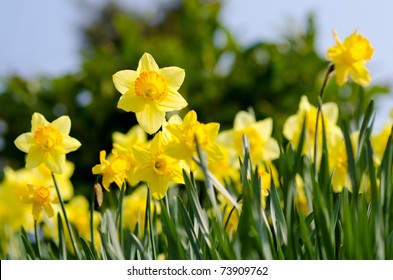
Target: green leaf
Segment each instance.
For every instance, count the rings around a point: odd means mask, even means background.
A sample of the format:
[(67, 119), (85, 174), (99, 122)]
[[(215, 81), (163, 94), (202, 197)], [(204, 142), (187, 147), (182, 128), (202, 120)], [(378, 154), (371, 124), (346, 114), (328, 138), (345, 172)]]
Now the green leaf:
[(194, 228), (189, 215), (187, 211), (185, 206), (180, 197), (177, 197), (178, 201), (180, 213), (184, 224), (184, 228), (186, 232), (190, 242), (191, 247), (193, 250), (196, 259), (201, 260), (203, 259), (202, 252), (197, 240), (197, 235), (194, 231), (193, 228)]
[(176, 225), (174, 223), (172, 219), (169, 215), (166, 205), (161, 201), (160, 200), (161, 210), (161, 220), (163, 228), (163, 230), (168, 242), (168, 255), (169, 259), (180, 260), (185, 260), (186, 258), (186, 254), (184, 249), (180, 238), (176, 229)]
[(80, 240), (82, 248), (85, 254), (85, 257), (89, 260), (95, 260), (95, 257), (88, 244), (85, 239), (81, 236), (80, 235)]
[(30, 242), (27, 236), (25, 229), (22, 226), (19, 232), (20, 232), (20, 236), (22, 240), (23, 244), (25, 248), (27, 258), (30, 259), (35, 260), (36, 258), (36, 254), (34, 250), (34, 247)]
[(58, 244), (59, 250), (59, 259), (64, 260), (68, 259), (67, 258), (67, 251), (65, 238), (64, 231), (63, 222), (60, 213), (58, 213), (57, 218), (58, 228), (58, 232), (59, 246)]

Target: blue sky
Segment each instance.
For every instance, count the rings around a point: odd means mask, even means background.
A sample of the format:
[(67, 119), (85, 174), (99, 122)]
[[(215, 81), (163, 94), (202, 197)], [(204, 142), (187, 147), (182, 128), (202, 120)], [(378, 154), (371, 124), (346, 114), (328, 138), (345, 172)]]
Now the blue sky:
[[(317, 43), (317, 49), (323, 57), (328, 47), (334, 43), (332, 32), (333, 28), (337, 29), (339, 36), (343, 39), (356, 29), (370, 40), (375, 50), (374, 56), (369, 65), (374, 82), (392, 84), (393, 70), (393, 36), (391, 36), (391, 26), (393, 26), (393, 2), (380, 0), (369, 1), (363, 0), (327, 0), (323, 1), (309, 0), (290, 1), (278, 0), (225, 0), (221, 19), (245, 45), (262, 39), (276, 41), (282, 38), (282, 34), (291, 29), (295, 32), (304, 27), (307, 15), (311, 13), (315, 14), (318, 32)], [(41, 74), (55, 76), (75, 71), (79, 64), (79, 56), (80, 44), (79, 29), (89, 18), (89, 4), (99, 5), (109, 1), (99, 0), (0, 0), (0, 78), (13, 74), (31, 77)], [(160, 3), (170, 2), (172, 0), (151, 0), (147, 1), (135, 0), (117, 0), (120, 2), (141, 12), (146, 12), (154, 14)], [(393, 107), (392, 96), (381, 98), (379, 104), (386, 104), (379, 113), (379, 118), (385, 118), (389, 108)]]

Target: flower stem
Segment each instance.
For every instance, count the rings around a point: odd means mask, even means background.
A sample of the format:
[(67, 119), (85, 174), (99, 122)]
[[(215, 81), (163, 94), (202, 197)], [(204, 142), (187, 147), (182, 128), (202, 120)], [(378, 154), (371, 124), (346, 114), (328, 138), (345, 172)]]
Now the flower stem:
[(37, 221), (38, 220), (34, 219), (34, 231), (35, 235), (36, 247), (39, 259), (42, 259), (41, 247), (40, 245), (37, 226)]
[(170, 215), (170, 210), (169, 205), (168, 194), (166, 194), (164, 198), (165, 199), (165, 203), (167, 210), (169, 217)]
[(154, 231), (152, 217), (151, 200), (152, 200), (151, 195), (150, 189), (148, 187), (147, 202), (148, 221), (149, 223), (149, 232), (150, 242), (152, 250), (152, 259), (155, 260), (156, 260), (156, 252), (154, 236)]
[(116, 223), (118, 223), (118, 227), (120, 243), (123, 249), (124, 243), (124, 236), (122, 227), (122, 223), (123, 213), (122, 215), (123, 209), (123, 201), (125, 190), (126, 184), (127, 183), (123, 182), (120, 192), (119, 198), (118, 207), (116, 215)]
[(96, 192), (94, 188), (93, 187), (90, 201), (90, 242), (91, 250), (95, 256), (94, 236), (94, 208), (95, 194)]
[(58, 186), (57, 181), (53, 172), (52, 171), (52, 176), (56, 190), (59, 200), (63, 214), (71, 240), (72, 245), (76, 256), (79, 260), (80, 259), (80, 255), (77, 249), (77, 248), (74, 236), (72, 231), (71, 226), (67, 217), (67, 216), (63, 200)]
[(322, 86), (320, 92), (320, 97), (322, 101), (323, 99), (323, 97), (324, 91), (326, 87), (327, 83), (329, 80), (331, 73), (333, 73), (335, 68), (334, 64), (330, 64), (325, 74)]

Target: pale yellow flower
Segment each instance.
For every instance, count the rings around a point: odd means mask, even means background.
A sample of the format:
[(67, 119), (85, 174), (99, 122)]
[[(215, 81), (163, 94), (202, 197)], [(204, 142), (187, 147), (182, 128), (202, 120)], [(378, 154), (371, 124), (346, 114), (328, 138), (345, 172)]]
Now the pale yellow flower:
[(164, 138), (169, 139), (167, 145), (166, 152), (171, 156), (180, 160), (184, 160), (192, 172), (195, 171), (197, 166), (193, 159), (193, 156), (197, 156), (197, 149), (195, 140), (196, 138), (202, 150), (207, 153), (207, 157), (211, 160), (220, 160), (223, 156), (220, 147), (215, 142), (219, 129), (219, 123), (211, 123), (203, 124), (198, 121), (196, 112), (192, 110), (188, 112), (181, 123), (176, 122), (167, 124), (165, 128), (165, 134), (168, 133), (171, 135)]
[(243, 137), (244, 135), (249, 142), (249, 150), (251, 159), (253, 163), (258, 164), (265, 161), (269, 161), (277, 159), (279, 156), (279, 146), (276, 140), (272, 136), (273, 122), (271, 118), (259, 121), (256, 120), (254, 115), (245, 111), (241, 111), (236, 114), (233, 129), (231, 130), (221, 132), (219, 138), (221, 143), (227, 147), (235, 150), (238, 156), (243, 156), (244, 153), (243, 148)]
[(391, 134), (392, 128), (392, 123), (387, 123), (380, 132), (376, 133), (371, 136), (371, 144), (377, 158), (380, 162), (382, 160), (386, 147), (389, 138)]
[(26, 192), (21, 197), (21, 201), (28, 204), (32, 204), (32, 213), (35, 220), (38, 220), (40, 216), (43, 210), (50, 218), (54, 215), (54, 210), (52, 204), (58, 204), (58, 199), (56, 194), (55, 189), (39, 183), (38, 184), (32, 183), (28, 183)]
[(271, 176), (265, 169), (261, 164), (259, 167), (258, 165), (258, 176), (260, 177), (261, 181), (261, 190), (262, 208), (265, 209), (266, 207), (266, 200), (269, 195), (269, 191), (271, 186)]
[(348, 164), (346, 147), (344, 138), (342, 134), (333, 134), (328, 144), (329, 169), (329, 172), (333, 174), (332, 183), (332, 187), (334, 192), (342, 192), (344, 187), (348, 186), (349, 182), (348, 177)]
[(330, 47), (327, 53), (327, 59), (333, 62), (336, 75), (337, 85), (342, 86), (347, 82), (349, 74), (355, 82), (363, 86), (369, 85), (371, 81), (371, 76), (365, 65), (372, 57), (374, 50), (369, 41), (356, 31), (351, 35), (345, 39), (343, 43), (339, 40), (336, 29), (333, 32), (337, 45)]
[(31, 132), (21, 134), (14, 142), (18, 149), (26, 153), (27, 153), (26, 162), (26, 168), (30, 169), (38, 166), (43, 162), (52, 172), (61, 174), (65, 168), (66, 160), (66, 154), (73, 151), (77, 150), (81, 145), (79, 141), (69, 136), (71, 125), (71, 119), (67, 116), (62, 116), (50, 123), (46, 120), (44, 116), (38, 113), (34, 113), (32, 117), (32, 127)]
[(33, 230), (33, 217), (31, 214), (31, 207), (21, 201), (20, 196), (26, 192), (26, 186), (28, 181), (31, 181), (31, 174), (27, 169), (23, 169), (16, 171), (9, 167), (4, 167), (4, 177), (3, 181), (0, 185), (0, 227), (4, 228), (6, 224), (10, 226), (15, 231), (19, 230), (22, 225), (28, 231)]
[(100, 153), (100, 164), (95, 165), (92, 169), (92, 174), (102, 174), (103, 178), (102, 179), (102, 184), (105, 189), (109, 192), (109, 185), (113, 182), (120, 188), (121, 188), (127, 177), (128, 172), (130, 167), (130, 163), (128, 158), (124, 154), (119, 154), (117, 150), (113, 149), (111, 154), (106, 159), (106, 151), (102, 150)]
[[(21, 200), (22, 197), (26, 198), (32, 193), (27, 186), (29, 185), (42, 186), (48, 187), (52, 193), (54, 190), (54, 184), (51, 172), (44, 164), (42, 164), (35, 168), (29, 169), (24, 168), (15, 170), (9, 167), (5, 167), (4, 172), (4, 179), (0, 187), (0, 221), (9, 223), (13, 229), (18, 230), (23, 225), (26, 230), (33, 230), (33, 221), (31, 213), (31, 206)], [(71, 162), (67, 161), (63, 173), (56, 176), (63, 199), (68, 200), (73, 196), (74, 189), (70, 179), (74, 169), (74, 166)]]
[(118, 145), (125, 149), (130, 150), (132, 150), (132, 146), (137, 145), (143, 144), (147, 142), (147, 136), (143, 129), (138, 125), (135, 125), (125, 134), (122, 133), (117, 131), (113, 132), (112, 137), (113, 143)]
[(302, 178), (299, 174), (296, 174), (295, 178), (296, 188), (296, 194), (295, 199), (296, 209), (298, 213), (300, 213), (305, 216), (307, 215), (309, 211), (308, 202), (306, 194), (304, 187), (304, 182)]
[(161, 199), (165, 196), (170, 183), (184, 183), (181, 167), (178, 160), (171, 157), (166, 154), (162, 139), (162, 132), (158, 132), (152, 140), (150, 148), (134, 147), (134, 154), (135, 158), (140, 164), (135, 172), (136, 179), (140, 181), (145, 181), (150, 189), (154, 198)]
[(127, 182), (132, 186), (136, 185), (139, 181), (136, 180), (134, 175), (138, 163), (135, 159), (133, 153), (133, 147), (138, 146), (147, 147), (151, 144), (147, 140), (147, 136), (143, 129), (138, 125), (134, 125), (125, 135), (119, 132), (115, 132), (112, 134), (113, 144), (114, 149), (121, 155), (125, 156), (127, 158), (129, 165), (127, 172), (126, 177)]
[(128, 112), (135, 112), (138, 122), (145, 131), (150, 134), (157, 132), (164, 122), (166, 112), (179, 110), (187, 106), (187, 101), (177, 92), (183, 82), (185, 75), (185, 71), (177, 67), (171, 67), (159, 68), (153, 57), (146, 52), (139, 61), (138, 67), (136, 71), (132, 70), (123, 70), (118, 72), (113, 75), (113, 81), (116, 88), (122, 95), (118, 103), (118, 108), (122, 109)]
[[(302, 96), (299, 104), (299, 108), (296, 114), (289, 117), (285, 122), (283, 128), (283, 134), (296, 148), (300, 148), (298, 146), (303, 125), (305, 121), (305, 137), (304, 144), (302, 148), (302, 152), (313, 158), (314, 154), (313, 155), (315, 141), (315, 137), (317, 117), (317, 113), (318, 109), (314, 106), (310, 104), (306, 96)], [(340, 129), (336, 124), (338, 117), (338, 106), (332, 102), (322, 104), (322, 110), (326, 136), (329, 142), (330, 135), (342, 133)], [(322, 138), (322, 114), (320, 114), (318, 122), (318, 140), (317, 142), (319, 150), (321, 148)]]

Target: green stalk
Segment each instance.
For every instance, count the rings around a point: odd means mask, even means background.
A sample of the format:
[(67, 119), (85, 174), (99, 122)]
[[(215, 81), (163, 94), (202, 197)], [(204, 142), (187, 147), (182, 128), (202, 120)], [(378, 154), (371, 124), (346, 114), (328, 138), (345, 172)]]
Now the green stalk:
[(95, 194), (95, 190), (93, 187), (90, 201), (90, 242), (91, 250), (95, 256), (94, 236), (94, 210)]
[(38, 235), (37, 224), (37, 220), (34, 219), (34, 229), (36, 245), (37, 252), (39, 259), (43, 259), (42, 258), (41, 248)]
[(123, 209), (123, 200), (125, 192), (126, 184), (127, 183), (123, 182), (120, 192), (119, 198), (118, 207), (116, 215), (116, 224), (118, 224), (119, 237), (122, 248), (124, 248), (124, 236), (122, 227), (122, 223), (123, 213), (122, 215)]
[(167, 209), (168, 215), (170, 216), (169, 202), (168, 198), (168, 194), (166, 194), (164, 198), (166, 207)]
[(63, 200), (58, 186), (57, 181), (53, 172), (52, 173), (52, 179), (53, 179), (56, 190), (59, 200), (63, 214), (71, 240), (72, 245), (76, 256), (79, 260), (80, 259), (80, 255), (76, 245), (75, 239), (72, 231), (70, 223), (67, 216)]
[(153, 234), (154, 231), (153, 226), (152, 216), (151, 201), (151, 193), (149, 188), (148, 187), (147, 202), (147, 211), (149, 226), (149, 232), (150, 242), (152, 250), (152, 259), (155, 260), (156, 260), (156, 253), (155, 242)]

